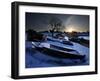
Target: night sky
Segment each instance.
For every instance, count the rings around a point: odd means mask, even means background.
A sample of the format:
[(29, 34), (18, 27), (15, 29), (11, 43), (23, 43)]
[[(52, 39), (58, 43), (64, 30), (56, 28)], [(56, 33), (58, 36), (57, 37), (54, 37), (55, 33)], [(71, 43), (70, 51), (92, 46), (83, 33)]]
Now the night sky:
[(69, 14), (53, 14), (49, 13), (51, 14), (47, 13), (32, 13), (26, 12), (25, 16), (26, 20), (25, 19), (26, 25), (26, 30), (30, 29), (34, 29), (36, 31), (46, 31), (52, 29), (48, 26), (50, 21), (52, 18), (57, 18), (61, 20), (63, 25), (63, 27), (61, 27), (60, 31), (70, 32), (75, 31), (80, 32), (84, 32), (89, 31), (89, 16), (87, 15), (77, 15), (71, 14), (73, 15)]

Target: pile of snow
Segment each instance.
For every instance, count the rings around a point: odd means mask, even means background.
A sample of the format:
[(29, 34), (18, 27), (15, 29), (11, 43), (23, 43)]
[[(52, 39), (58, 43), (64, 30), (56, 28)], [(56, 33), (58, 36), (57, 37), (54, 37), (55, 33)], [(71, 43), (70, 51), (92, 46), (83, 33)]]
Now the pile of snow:
[(67, 41), (69, 41), (69, 38), (66, 36), (63, 38)]

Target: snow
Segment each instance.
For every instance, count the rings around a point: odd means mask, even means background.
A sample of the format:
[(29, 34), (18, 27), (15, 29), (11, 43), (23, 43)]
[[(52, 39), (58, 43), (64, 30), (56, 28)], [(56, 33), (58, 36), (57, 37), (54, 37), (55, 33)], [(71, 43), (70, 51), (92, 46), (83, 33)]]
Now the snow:
[(66, 36), (63, 38), (68, 41), (69, 41), (69, 38)]
[(57, 42), (50, 41), (46, 41), (49, 43), (53, 45), (54, 45), (65, 48), (73, 49), (73, 46), (61, 43), (62, 42), (59, 42), (55, 41)]
[(86, 55), (86, 59), (85, 57), (86, 61), (87, 59), (86, 64), (89, 64), (89, 48), (84, 46), (77, 43), (74, 43), (74, 49), (76, 50), (81, 54)]
[(77, 38), (82, 38), (86, 40), (89, 40), (89, 36), (80, 36)]
[(40, 46), (43, 47), (50, 48), (50, 44), (48, 43), (41, 43)]
[[(40, 47), (43, 47), (50, 48), (50, 44), (45, 42), (41, 42), (43, 43), (38, 43), (39, 48)], [(33, 47), (35, 44), (35, 47), (37, 42), (32, 42)], [(35, 48), (34, 46), (33, 48)]]
[(48, 47), (47, 43), (59, 46), (60, 47), (68, 48), (73, 49), (80, 53), (81, 54), (86, 55), (86, 59), (85, 60), (87, 61), (82, 61), (78, 59), (74, 60), (76, 59), (61, 59), (50, 56), (42, 53), (38, 51), (34, 48), (32, 48), (33, 44), (32, 46), (32, 42), (30, 42), (26, 41), (26, 52), (25, 63), (25, 67), (28, 68), (44, 67), (50, 67), (63, 66), (67, 66), (82, 65), (88, 65), (89, 63), (89, 48), (81, 45), (77, 43), (71, 42), (75, 45), (71, 46), (72, 45), (66, 45), (61, 43), (57, 41), (53, 42), (55, 41), (47, 41), (43, 43), (41, 43)]

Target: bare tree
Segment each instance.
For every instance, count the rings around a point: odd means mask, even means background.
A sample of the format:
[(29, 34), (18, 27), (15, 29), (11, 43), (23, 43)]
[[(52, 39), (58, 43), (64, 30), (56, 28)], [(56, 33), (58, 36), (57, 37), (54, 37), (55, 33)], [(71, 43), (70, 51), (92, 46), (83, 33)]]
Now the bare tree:
[(51, 29), (52, 37), (55, 31), (59, 31), (61, 28), (62, 26), (63, 28), (62, 22), (59, 18), (55, 17), (51, 18), (51, 20), (49, 22), (49, 26)]

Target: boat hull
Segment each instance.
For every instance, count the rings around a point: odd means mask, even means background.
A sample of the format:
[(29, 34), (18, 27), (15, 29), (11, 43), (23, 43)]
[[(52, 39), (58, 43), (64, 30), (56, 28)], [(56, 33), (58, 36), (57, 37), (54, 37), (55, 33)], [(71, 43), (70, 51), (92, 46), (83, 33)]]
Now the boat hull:
[[(43, 48), (37, 47), (36, 48), (36, 49), (44, 54), (48, 55), (53, 57), (67, 59), (65, 58), (74, 59), (80, 59), (80, 60), (85, 58), (85, 55), (76, 54), (68, 52), (62, 51), (60, 51), (53, 49), (42, 47)], [(74, 50), (73, 52), (75, 52)]]

